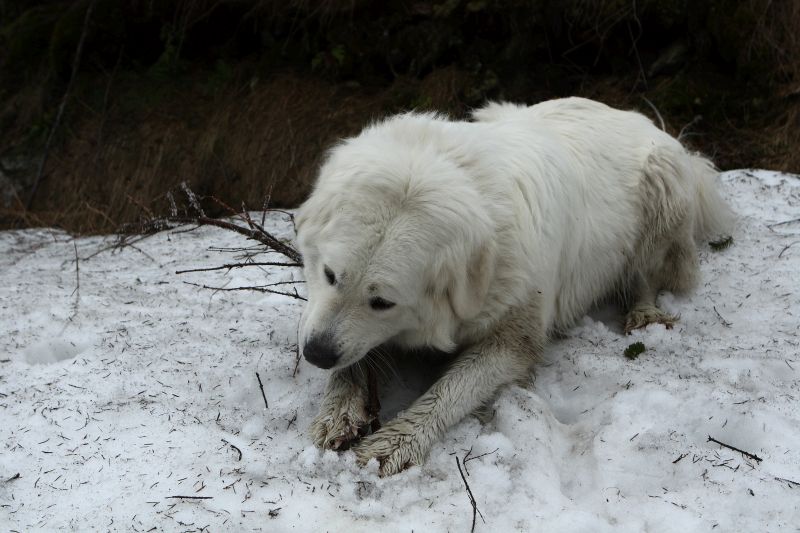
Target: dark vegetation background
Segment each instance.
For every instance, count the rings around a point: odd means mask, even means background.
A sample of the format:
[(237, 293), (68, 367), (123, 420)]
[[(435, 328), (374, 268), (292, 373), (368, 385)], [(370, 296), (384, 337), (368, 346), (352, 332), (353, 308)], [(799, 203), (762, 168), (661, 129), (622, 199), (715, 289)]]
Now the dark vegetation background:
[(295, 206), (307, 195), (322, 153), (339, 137), (352, 134), (372, 119), (408, 109), (444, 111), (459, 119), (489, 98), (531, 103), (559, 96), (581, 95), (646, 113), (657, 121), (656, 108), (673, 134), (682, 132), (689, 145), (712, 156), (721, 168), (754, 167), (800, 170), (800, 2), (792, 0), (384, 0), (73, 0), (0, 0), (0, 228), (53, 224), (74, 232), (110, 232), (148, 212), (165, 210), (164, 193), (185, 179), (198, 194), (213, 195), (233, 206), (259, 209), (271, 193), (271, 206)]

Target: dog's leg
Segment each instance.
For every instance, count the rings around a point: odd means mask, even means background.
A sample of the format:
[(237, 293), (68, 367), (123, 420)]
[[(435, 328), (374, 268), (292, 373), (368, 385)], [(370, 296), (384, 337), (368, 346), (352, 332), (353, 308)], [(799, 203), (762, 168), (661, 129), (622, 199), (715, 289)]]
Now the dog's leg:
[(692, 197), (686, 184), (691, 175), (685, 164), (686, 152), (662, 148), (652, 152), (646, 162), (641, 187), (644, 216), (642, 223), (643, 232), (634, 265), (635, 271), (631, 286), (633, 305), (627, 313), (624, 330), (628, 334), (632, 331), (656, 323), (662, 324), (669, 330), (679, 318), (659, 309), (655, 304), (659, 290), (682, 292), (689, 290), (696, 282), (698, 265), (692, 218), (695, 214)]
[(359, 462), (364, 464), (374, 457), (380, 462), (381, 475), (390, 475), (398, 472), (409, 466), (422, 464), (432, 445), (453, 425), (491, 399), (499, 387), (516, 380), (525, 380), (544, 343), (543, 327), (536, 325), (536, 315), (528, 315), (519, 319), (508, 321), (489, 338), (466, 350), (443, 376), (407, 410), (353, 447)]
[(667, 314), (656, 306), (657, 292), (662, 289), (680, 293), (688, 291), (695, 285), (698, 272), (698, 264), (696, 246), (687, 221), (676, 229), (672, 241), (658, 249), (653, 250), (635, 276), (632, 289), (635, 303), (626, 315), (624, 332), (628, 335), (633, 330), (643, 328), (651, 324), (662, 324), (669, 330), (679, 320), (678, 316)]
[(634, 292), (636, 300), (633, 306), (628, 312), (625, 319), (625, 325), (624, 330), (626, 334), (630, 334), (635, 329), (645, 328), (647, 325), (656, 323), (663, 324), (667, 329), (671, 329), (677, 321), (679, 317), (666, 313), (657, 307), (656, 302), (658, 290), (641, 274), (637, 274)]
[(368, 407), (369, 400), (368, 395), (367, 370), (354, 365), (346, 368), (334, 371), (328, 382), (324, 398), (319, 413), (310, 426), (309, 432), (316, 446), (326, 449), (338, 450), (347, 448), (352, 441), (357, 439), (363, 434), (365, 429), (378, 414), (372, 413)]

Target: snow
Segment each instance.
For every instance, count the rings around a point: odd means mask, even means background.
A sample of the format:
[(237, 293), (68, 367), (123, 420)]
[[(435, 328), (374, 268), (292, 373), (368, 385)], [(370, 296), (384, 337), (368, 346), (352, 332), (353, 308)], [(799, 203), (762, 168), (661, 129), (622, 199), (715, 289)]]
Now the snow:
[[(483, 424), (471, 416), (452, 428), (432, 451), (426, 464), (389, 478), (379, 478), (374, 465), (358, 468), (352, 454), (317, 451), (304, 433), (319, 404), (327, 373), (301, 362), (295, 375), (296, 324), (303, 302), (272, 294), (209, 291), (183, 282), (231, 287), (301, 278), (297, 268), (246, 269), (176, 275), (174, 270), (219, 265), (233, 258), (211, 248), (249, 246), (238, 235), (211, 228), (157, 234), (123, 250), (94, 253), (111, 243), (110, 238), (73, 238), (52, 229), (0, 232), (0, 526), (10, 530), (372, 531), (470, 531), (473, 511), (455, 460), (464, 460), (464, 473), (480, 510), (475, 531), (800, 531), (799, 511), (800, 479), (800, 291), (800, 221), (770, 226), (800, 215), (800, 177), (765, 171), (734, 171), (723, 174), (724, 191), (741, 217), (732, 248), (716, 253), (704, 245), (701, 252), (703, 282), (691, 297), (661, 296), (660, 305), (682, 317), (673, 331), (657, 325), (624, 337), (615, 310), (598, 309), (549, 347), (531, 385), (507, 387), (496, 400), (494, 417)], [(385, 415), (398, 411), (424, 387), (430, 365), (413, 360), (394, 369), (404, 384), (383, 386)], [(267, 219), (269, 230), (289, 238), (292, 224), (276, 212)], [(647, 350), (633, 361), (623, 357), (624, 348), (640, 340)], [(709, 436), (763, 458), (760, 462), (707, 440)], [(260, 373), (270, 408), (265, 408), (255, 372)], [(200, 495), (208, 499), (169, 498)]]

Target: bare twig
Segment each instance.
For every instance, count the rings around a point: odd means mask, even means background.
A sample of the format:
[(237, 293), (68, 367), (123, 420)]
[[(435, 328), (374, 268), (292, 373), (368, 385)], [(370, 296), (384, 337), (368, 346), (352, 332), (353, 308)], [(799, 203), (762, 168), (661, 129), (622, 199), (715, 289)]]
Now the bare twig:
[(778, 258), (781, 258), (786, 251), (790, 248), (796, 244), (800, 243), (800, 241), (795, 241), (785, 246), (778, 255)]
[(294, 378), (297, 374), (300, 362), (301, 356), (300, 357), (299, 343), (295, 345), (295, 353), (296, 359), (294, 368), (292, 376)]
[[(156, 233), (148, 233), (148, 234), (137, 236), (137, 238), (127, 238), (130, 236), (122, 235), (113, 243), (99, 249), (85, 257), (81, 258), (83, 261), (87, 261), (102, 253), (109, 251), (118, 251), (127, 247), (133, 247), (134, 244), (151, 237)], [(150, 259), (154, 259), (151, 256)]]
[(200, 216), (205, 217), (205, 213), (200, 205), (199, 201), (194, 193), (189, 187), (186, 181), (182, 181), (180, 184), (181, 188), (186, 195), (189, 202), (191, 206)]
[[(246, 228), (228, 221), (212, 218), (203, 215), (196, 217), (185, 216), (171, 217), (151, 221), (150, 225), (156, 228), (159, 223), (164, 224), (188, 224), (209, 225), (236, 232), (248, 238), (259, 242), (289, 258), (294, 262), (298, 263), (302, 263), (302, 257), (299, 252), (290, 245), (284, 243), (265, 231), (262, 227), (256, 224), (256, 229)], [(166, 229), (162, 227), (157, 229)]]
[(241, 449), (236, 446), (228, 441), (224, 439), (221, 439), (223, 443), (224, 443), (228, 445), (237, 451), (239, 455), (238, 459), (240, 462), (243, 456)]
[(262, 381), (258, 372), (256, 372), (256, 377), (257, 377), (262, 396), (263, 399), (265, 404), (265, 408), (269, 410), (268, 402), (265, 393)]
[(377, 374), (372, 367), (368, 367), (366, 371), (367, 373), (367, 403), (365, 407), (370, 421), (370, 426), (372, 433), (377, 432), (381, 427), (380, 419), (379, 418), (381, 407), (378, 391)]
[(72, 68), (70, 78), (58, 108), (55, 119), (50, 129), (39, 164), (27, 204), (27, 209), (30, 210), (43, 177), (45, 166), (52, 143), (56, 132), (59, 126), (80, 65), (84, 44), (88, 30), (92, 12), (94, 8), (96, 0), (94, 0), (87, 6), (81, 33), (73, 60)]
[(785, 225), (800, 222), (800, 218), (796, 218), (794, 219), (788, 220), (776, 223), (770, 224), (765, 227), (769, 228), (773, 228), (773, 227)]
[(702, 115), (697, 115), (688, 123), (682, 127), (677, 137), (680, 142), (692, 134), (686, 131), (690, 128), (699, 122), (703, 119)]
[[(234, 287), (230, 288), (222, 287), (216, 287), (204, 285), (188, 282), (184, 282), (185, 284), (216, 291), (253, 291), (273, 294), (285, 296), (305, 301), (307, 301), (307, 299), (299, 295), (295, 289), (294, 293), (283, 292), (270, 289), (265, 286), (256, 286)], [(280, 284), (290, 283), (292, 282), (280, 282)]]
[(175, 274), (181, 274), (195, 272), (204, 272), (220, 270), (230, 270), (236, 268), (240, 268), (254, 266), (271, 266), (294, 267), (302, 267), (302, 263), (296, 262), (248, 262), (244, 263), (239, 263), (225, 264), (220, 266), (214, 267), (201, 268), (181, 270), (176, 271)]
[[(496, 447), (493, 451), (484, 453), (476, 456), (469, 456), (469, 453), (464, 457), (463, 462), (466, 469), (466, 463), (469, 461), (477, 459), (496, 453), (500, 449)], [(471, 449), (470, 452), (471, 454)]]
[(477, 507), (476, 502), (470, 487), (463, 472), (459, 458), (457, 456), (455, 457), (458, 469), (466, 489), (470, 503), (472, 507), (472, 518), (471, 533), (474, 533), (476, 522), (476, 515), (480, 515), (481, 519), (485, 524), (485, 520), (482, 514)]
[(775, 476), (774, 479), (780, 481), (788, 483), (793, 486), (795, 486), (800, 487), (800, 482), (795, 481), (785, 478)]
[(727, 321), (718, 311), (714, 305), (713, 308), (715, 312), (721, 321), (724, 327), (730, 327), (732, 326), (732, 322)]
[(73, 239), (73, 243), (75, 258), (75, 270), (76, 284), (75, 288), (72, 294), (76, 295), (73, 311), (72, 317), (77, 316), (80, 300), (80, 294), (79, 290), (80, 288), (79, 265), (79, 258), (76, 243)]
[(213, 499), (213, 497), (209, 496), (195, 496), (179, 495), (176, 495), (172, 496), (167, 496), (166, 499), (193, 499), (198, 500)]
[(666, 131), (665, 127), (665, 123), (662, 116), (659, 111), (656, 107), (649, 99), (644, 96), (641, 96), (644, 101), (649, 105), (656, 115), (659, 120), (662, 131)]
[(738, 452), (747, 457), (759, 462), (763, 461), (763, 459), (756, 455), (751, 453), (722, 442), (708, 435), (708, 442), (713, 442), (719, 445), (732, 450)]

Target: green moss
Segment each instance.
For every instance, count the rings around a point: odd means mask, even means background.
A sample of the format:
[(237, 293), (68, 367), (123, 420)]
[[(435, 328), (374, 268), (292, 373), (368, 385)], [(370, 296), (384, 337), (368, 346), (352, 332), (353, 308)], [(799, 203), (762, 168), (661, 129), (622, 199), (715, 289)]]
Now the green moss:
[(634, 360), (646, 350), (645, 345), (641, 342), (635, 342), (626, 348), (623, 353), (627, 359)]
[(717, 252), (725, 250), (733, 244), (733, 236), (727, 236), (717, 240), (709, 242), (709, 246), (713, 251)]

